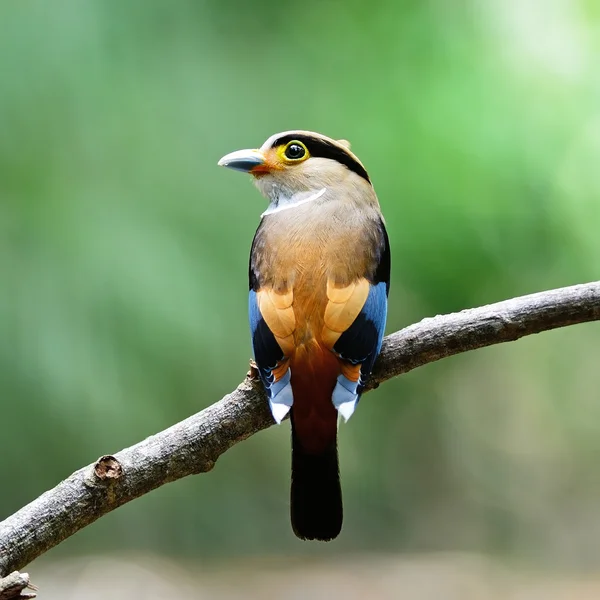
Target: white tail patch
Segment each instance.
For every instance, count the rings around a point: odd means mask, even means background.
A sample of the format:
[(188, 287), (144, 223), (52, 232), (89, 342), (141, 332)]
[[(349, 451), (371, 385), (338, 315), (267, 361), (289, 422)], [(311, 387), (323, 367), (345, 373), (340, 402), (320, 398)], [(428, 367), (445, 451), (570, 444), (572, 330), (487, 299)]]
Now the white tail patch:
[(355, 411), (357, 400), (353, 400), (351, 401), (345, 402), (341, 404), (337, 407), (338, 413), (344, 420), (344, 422), (347, 422)]
[(358, 394), (356, 393), (358, 385), (358, 382), (353, 382), (349, 380), (343, 375), (339, 375), (332, 396), (332, 401), (339, 414), (343, 417), (345, 423), (347, 422), (355, 410), (358, 399)]
[(280, 424), (292, 407), (293, 401), (293, 394), (290, 382), (291, 374), (289, 368), (286, 374), (279, 383), (287, 382), (277, 392), (275, 396), (269, 400), (270, 407), (272, 415), (277, 424)]
[(291, 408), (291, 406), (270, 401), (270, 407), (272, 415), (277, 424), (280, 424), (281, 422), (289, 412)]

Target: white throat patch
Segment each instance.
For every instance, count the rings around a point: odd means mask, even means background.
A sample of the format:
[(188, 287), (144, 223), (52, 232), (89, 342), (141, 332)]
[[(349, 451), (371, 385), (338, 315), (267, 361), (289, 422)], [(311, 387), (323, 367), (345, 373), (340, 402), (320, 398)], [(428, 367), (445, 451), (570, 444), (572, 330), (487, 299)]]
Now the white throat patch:
[(323, 188), (316, 192), (302, 192), (295, 194), (289, 198), (280, 198), (277, 205), (270, 204), (268, 208), (261, 215), (261, 217), (283, 211), (284, 210), (291, 209), (315, 200), (321, 197), (326, 192), (326, 188)]

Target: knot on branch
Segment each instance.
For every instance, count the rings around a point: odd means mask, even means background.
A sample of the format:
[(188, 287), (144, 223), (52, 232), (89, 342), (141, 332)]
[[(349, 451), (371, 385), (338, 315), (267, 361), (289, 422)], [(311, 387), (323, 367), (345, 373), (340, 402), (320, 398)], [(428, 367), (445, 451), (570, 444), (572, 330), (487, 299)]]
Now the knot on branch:
[(124, 471), (120, 462), (113, 455), (104, 455), (99, 458), (89, 471), (85, 479), (85, 483), (90, 487), (106, 487), (111, 485), (123, 477)]
[(109, 455), (104, 456), (100, 457), (94, 466), (94, 472), (97, 477), (102, 480), (118, 479), (123, 475), (123, 468), (117, 459), (113, 456)]

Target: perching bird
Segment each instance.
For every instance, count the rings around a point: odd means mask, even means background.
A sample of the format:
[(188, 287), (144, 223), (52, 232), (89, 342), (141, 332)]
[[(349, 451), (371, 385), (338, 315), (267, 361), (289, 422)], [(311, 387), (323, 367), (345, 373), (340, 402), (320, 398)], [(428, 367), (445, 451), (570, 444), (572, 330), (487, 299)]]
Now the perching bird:
[(269, 207), (264, 211), (252, 245), (249, 268), (249, 315), (255, 361), (268, 396), (272, 415), (279, 424), (290, 410), (292, 434), (291, 522), (295, 534), (302, 539), (332, 540), (341, 532), (343, 512), (337, 453), (337, 411), (346, 421), (352, 415), (380, 350), (386, 321), (390, 268), (390, 252), (387, 234), (377, 198), (366, 170), (345, 140), (336, 140), (309, 131), (290, 131), (272, 135), (260, 149), (236, 151), (223, 157), (218, 165), (253, 174), (256, 186), (269, 201)]

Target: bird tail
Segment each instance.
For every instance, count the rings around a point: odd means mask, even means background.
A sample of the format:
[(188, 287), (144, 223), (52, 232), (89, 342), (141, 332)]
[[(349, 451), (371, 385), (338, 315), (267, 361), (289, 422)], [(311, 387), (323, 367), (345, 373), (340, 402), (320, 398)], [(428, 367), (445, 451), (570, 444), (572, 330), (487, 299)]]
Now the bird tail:
[(291, 494), (291, 520), (294, 533), (301, 539), (329, 541), (337, 537), (341, 530), (343, 518), (343, 510), (337, 451), (337, 437), (323, 450), (317, 454), (305, 451), (294, 430), (294, 417), (292, 408), (292, 471)]
[(291, 519), (294, 532), (300, 539), (328, 541), (334, 539), (340, 533), (343, 519), (343, 511), (337, 448), (337, 412), (332, 402), (332, 395), (339, 369), (338, 361), (333, 354), (313, 345), (298, 348), (291, 369), (291, 382), (295, 401), (291, 409), (292, 445)]

